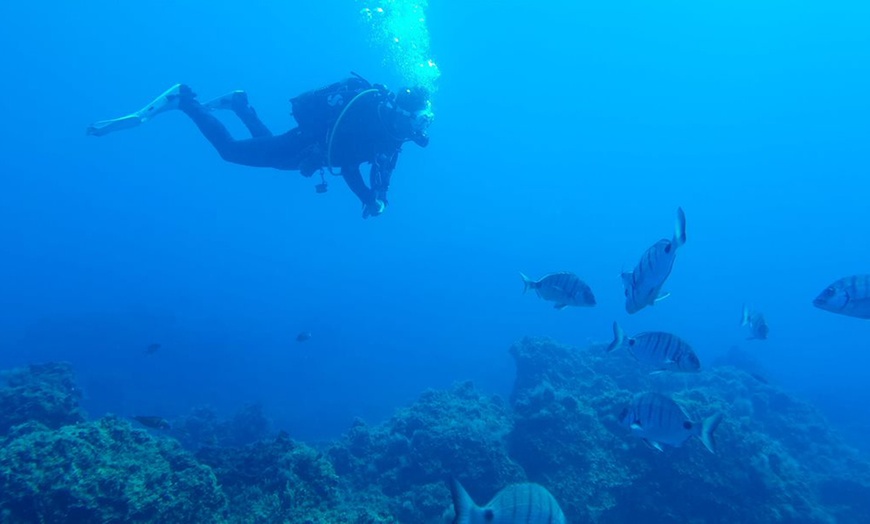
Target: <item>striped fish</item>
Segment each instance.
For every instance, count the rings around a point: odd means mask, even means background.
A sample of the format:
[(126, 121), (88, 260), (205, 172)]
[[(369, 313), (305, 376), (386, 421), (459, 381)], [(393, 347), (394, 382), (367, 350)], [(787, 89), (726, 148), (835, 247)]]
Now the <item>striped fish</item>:
[(648, 306), (654, 305), (656, 301), (666, 298), (667, 294), (662, 295), (661, 289), (671, 272), (678, 248), (686, 243), (686, 219), (682, 208), (678, 208), (676, 225), (674, 237), (670, 240), (663, 239), (658, 241), (646, 251), (633, 271), (622, 273), (621, 277), (625, 290), (626, 310), (629, 314), (633, 314)]
[(721, 422), (722, 414), (718, 412), (700, 422), (694, 421), (688, 416), (682, 407), (669, 397), (658, 393), (644, 393), (635, 396), (629, 406), (624, 409), (619, 417), (620, 424), (629, 429), (632, 435), (642, 439), (648, 444), (658, 450), (663, 451), (662, 444), (678, 448), (689, 438), (698, 437), (710, 452), (714, 453), (713, 433)]
[(614, 340), (608, 347), (608, 351), (612, 351), (618, 348), (627, 348), (637, 360), (652, 367), (655, 372), (667, 371), (686, 372), (700, 372), (700, 363), (697, 356), (689, 344), (675, 335), (664, 332), (645, 332), (632, 337), (627, 337), (617, 322), (613, 322)]
[(870, 319), (870, 275), (855, 275), (843, 278), (834, 282), (824, 290), (815, 298), (813, 303), (815, 307), (837, 314), (865, 319)]
[(531, 279), (520, 272), (524, 285), (524, 293), (530, 289), (534, 289), (540, 298), (549, 301), (555, 302), (555, 309), (562, 309), (568, 306), (591, 307), (596, 305), (594, 294), (589, 286), (573, 273), (569, 272), (558, 272), (547, 275), (536, 281)]
[(482, 507), (476, 505), (459, 482), (455, 480), (451, 484), (455, 515), (453, 524), (566, 524), (566, 520), (560, 506), (548, 490), (540, 485), (532, 483), (511, 484), (500, 490), (488, 504)]
[(750, 311), (748, 307), (744, 305), (743, 310), (741, 325), (749, 327), (750, 335), (746, 338), (749, 340), (764, 340), (768, 338), (769, 328), (764, 315), (758, 312)]

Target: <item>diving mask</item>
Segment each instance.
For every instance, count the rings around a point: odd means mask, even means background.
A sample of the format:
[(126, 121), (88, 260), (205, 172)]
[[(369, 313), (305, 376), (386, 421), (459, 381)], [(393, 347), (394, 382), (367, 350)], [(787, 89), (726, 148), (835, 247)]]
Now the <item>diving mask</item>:
[(434, 114), (431, 109), (431, 103), (427, 101), (425, 108), (413, 112), (409, 114), (410, 126), (411, 130), (415, 133), (422, 133), (430, 126), (434, 119)]

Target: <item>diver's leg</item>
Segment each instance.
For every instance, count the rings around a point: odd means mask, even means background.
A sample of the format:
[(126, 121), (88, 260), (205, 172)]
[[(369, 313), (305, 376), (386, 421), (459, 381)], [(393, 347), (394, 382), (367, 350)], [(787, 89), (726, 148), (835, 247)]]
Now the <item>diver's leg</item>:
[(203, 106), (210, 110), (221, 109), (233, 111), (246, 127), (254, 138), (268, 136), (272, 136), (272, 133), (259, 118), (254, 109), (248, 102), (247, 94), (243, 91), (237, 90), (203, 103)]
[(191, 119), (224, 160), (233, 163), (255, 167), (269, 167), (288, 170), (298, 169), (300, 155), (305, 145), (300, 135), (295, 129), (278, 136), (266, 135), (244, 140), (235, 140), (226, 128), (210, 111), (191, 96), (184, 96), (179, 103), (179, 109)]

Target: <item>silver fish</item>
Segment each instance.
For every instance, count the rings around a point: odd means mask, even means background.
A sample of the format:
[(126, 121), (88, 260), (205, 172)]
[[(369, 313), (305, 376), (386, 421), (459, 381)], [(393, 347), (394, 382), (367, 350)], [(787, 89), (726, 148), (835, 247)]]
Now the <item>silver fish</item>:
[(460, 483), (454, 480), (451, 486), (453, 498), (455, 517), (452, 524), (566, 524), (566, 519), (559, 505), (550, 492), (540, 485), (532, 483), (524, 483), (508, 485), (497, 493), (489, 503), (482, 507), (476, 505)]
[(710, 452), (714, 453), (713, 433), (721, 422), (722, 414), (717, 413), (699, 422), (692, 420), (681, 406), (669, 397), (658, 393), (643, 393), (635, 396), (629, 406), (624, 409), (619, 417), (620, 424), (629, 429), (632, 435), (642, 439), (648, 444), (658, 450), (663, 451), (662, 444), (678, 448), (689, 438), (698, 437)]
[(664, 332), (645, 332), (628, 338), (617, 322), (613, 322), (614, 339), (608, 347), (608, 352), (623, 347), (627, 348), (638, 361), (650, 366), (657, 372), (665, 371), (688, 372), (700, 372), (700, 361), (690, 345), (682, 339), (672, 334)]
[(870, 319), (870, 275), (855, 275), (842, 278), (834, 282), (819, 294), (812, 302), (815, 307), (837, 314), (865, 319)]
[(671, 273), (678, 248), (686, 243), (686, 219), (682, 208), (678, 208), (674, 237), (670, 240), (663, 239), (658, 241), (646, 251), (633, 271), (622, 273), (621, 277), (625, 291), (625, 306), (628, 313), (633, 314), (648, 306), (654, 305), (656, 301), (666, 298), (668, 294), (662, 295), (661, 288)]
[(524, 293), (530, 289), (534, 289), (540, 298), (549, 301), (555, 302), (555, 309), (562, 309), (568, 306), (591, 307), (596, 306), (596, 300), (590, 287), (572, 272), (558, 272), (547, 275), (536, 281), (531, 279), (520, 272), (524, 285)]
[(763, 314), (751, 311), (744, 304), (742, 317), (741, 326), (749, 326), (750, 336), (746, 338), (749, 340), (766, 340), (769, 332), (769, 327)]

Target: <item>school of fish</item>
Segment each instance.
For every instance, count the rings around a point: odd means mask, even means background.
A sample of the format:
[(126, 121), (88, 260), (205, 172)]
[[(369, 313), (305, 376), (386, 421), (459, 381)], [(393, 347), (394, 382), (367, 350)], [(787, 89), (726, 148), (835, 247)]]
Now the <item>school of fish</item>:
[[(722, 413), (714, 412), (702, 418), (691, 415), (671, 397), (657, 392), (638, 392), (619, 415), (618, 420), (630, 436), (637, 438), (653, 449), (663, 452), (665, 446), (679, 447), (692, 438), (697, 438), (710, 453), (715, 453), (714, 433), (722, 421)], [(454, 481), (453, 491), (455, 518), (452, 524), (466, 524), (492, 522), (500, 524), (531, 524), (564, 522), (564, 516), (550, 493), (537, 484), (516, 484), (505, 487), (485, 507), (476, 506), (459, 483)], [(670, 296), (663, 288), (674, 267), (677, 253), (687, 243), (686, 218), (683, 208), (678, 208), (673, 237), (656, 242), (645, 251), (632, 271), (621, 273), (626, 311), (630, 316)], [(700, 360), (689, 343), (671, 332), (651, 331), (628, 336), (618, 323), (613, 322), (613, 340), (607, 348), (608, 352), (623, 350), (629, 352), (639, 365), (652, 373), (696, 373), (701, 371)], [(821, 291), (812, 302), (815, 307), (836, 314), (870, 320), (870, 275), (853, 275), (838, 279)], [(555, 308), (561, 310), (568, 306), (593, 307), (596, 303), (592, 289), (574, 273), (564, 271), (548, 274), (535, 281), (521, 273), (525, 292), (532, 288), (541, 299), (554, 303)], [(765, 341), (769, 334), (769, 327), (765, 315), (744, 305), (740, 325), (748, 330), (747, 340)]]

